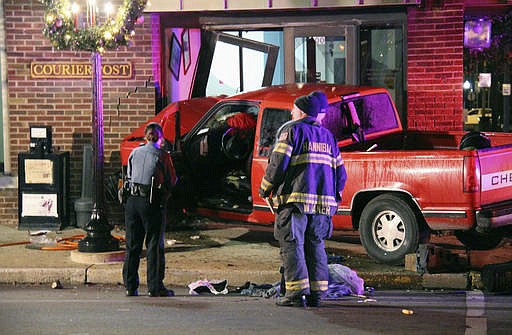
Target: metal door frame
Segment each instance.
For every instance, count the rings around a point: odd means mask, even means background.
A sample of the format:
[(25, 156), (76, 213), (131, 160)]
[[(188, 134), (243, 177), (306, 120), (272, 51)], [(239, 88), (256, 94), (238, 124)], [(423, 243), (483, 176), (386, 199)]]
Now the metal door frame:
[(358, 30), (356, 25), (323, 25), (312, 27), (305, 26), (299, 27), (283, 27), (284, 36), (285, 82), (288, 83), (295, 83), (295, 47), (294, 43), (296, 37), (334, 36), (345, 36), (347, 48), (346, 55), (346, 84), (358, 85), (359, 81), (358, 70), (358, 48), (357, 44), (358, 36)]

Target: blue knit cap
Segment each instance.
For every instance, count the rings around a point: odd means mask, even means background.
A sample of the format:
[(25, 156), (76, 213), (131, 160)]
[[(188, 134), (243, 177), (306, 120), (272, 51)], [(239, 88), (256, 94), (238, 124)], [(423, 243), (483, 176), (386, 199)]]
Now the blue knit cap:
[(317, 97), (320, 103), (320, 109), (319, 113), (323, 113), (327, 112), (328, 104), (329, 106), (327, 98), (324, 92), (320, 91), (313, 91), (310, 95)]
[(294, 101), (294, 104), (302, 111), (306, 114), (310, 116), (315, 117), (317, 116), (319, 112), (321, 107), (320, 105), (320, 101), (317, 96), (309, 94), (309, 95), (302, 96), (298, 98)]

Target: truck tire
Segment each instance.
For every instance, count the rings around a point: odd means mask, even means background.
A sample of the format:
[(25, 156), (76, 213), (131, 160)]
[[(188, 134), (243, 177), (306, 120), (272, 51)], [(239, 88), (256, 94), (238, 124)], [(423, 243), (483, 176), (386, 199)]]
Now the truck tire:
[(470, 150), (487, 148), (491, 147), (491, 142), (489, 138), (484, 133), (476, 131), (472, 131), (465, 134), (461, 139), (459, 147), (460, 150)]
[(499, 246), (503, 239), (503, 235), (500, 233), (480, 233), (472, 229), (473, 230), (461, 231), (455, 231), (455, 235), (460, 242), (464, 244), (468, 248), (474, 250), (488, 250), (493, 249)]
[(415, 253), (419, 244), (419, 228), (417, 218), (411, 207), (399, 196), (385, 194), (377, 197), (370, 201), (365, 207), (361, 215), (359, 228), (361, 241), (369, 256), (380, 262), (392, 265), (400, 265), (404, 264), (406, 254)]

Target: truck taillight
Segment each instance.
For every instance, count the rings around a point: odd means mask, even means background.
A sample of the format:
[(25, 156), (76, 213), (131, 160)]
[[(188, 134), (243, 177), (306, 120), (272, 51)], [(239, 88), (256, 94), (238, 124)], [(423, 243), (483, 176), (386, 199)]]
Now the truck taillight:
[(480, 166), (479, 162), (478, 157), (474, 156), (465, 156), (464, 159), (464, 169), (463, 176), (464, 180), (463, 187), (464, 192), (472, 193), (480, 191)]

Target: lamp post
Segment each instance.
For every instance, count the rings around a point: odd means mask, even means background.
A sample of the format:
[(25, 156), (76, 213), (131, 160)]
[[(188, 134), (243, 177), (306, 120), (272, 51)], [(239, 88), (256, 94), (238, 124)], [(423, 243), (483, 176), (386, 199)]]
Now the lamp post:
[(85, 225), (84, 229), (88, 235), (78, 242), (78, 250), (81, 252), (103, 252), (119, 250), (119, 241), (113, 237), (110, 233), (113, 227), (109, 224), (106, 216), (104, 202), (104, 190), (103, 186), (104, 178), (103, 168), (104, 164), (104, 140), (103, 117), (102, 88), (102, 60), (100, 52), (94, 52), (91, 60), (92, 64), (93, 112), (93, 131), (94, 171), (93, 176), (94, 182), (93, 203), (93, 207), (90, 221)]
[(90, 221), (83, 227), (88, 235), (78, 242), (78, 252), (105, 252), (119, 250), (119, 241), (112, 236), (110, 232), (113, 228), (108, 222), (105, 211), (104, 196), (104, 175), (103, 171), (104, 161), (104, 140), (103, 117), (102, 88), (102, 64), (101, 53), (107, 50), (114, 50), (121, 46), (127, 45), (134, 33), (134, 25), (141, 16), (148, 0), (126, 0), (119, 8), (116, 18), (112, 18), (112, 5), (106, 4), (106, 13), (103, 24), (98, 26), (96, 0), (88, 0), (86, 6), (86, 13), (80, 21), (80, 9), (76, 3), (70, 4), (68, 0), (42, 0), (45, 7), (45, 26), (42, 33), (51, 41), (53, 46), (60, 50), (92, 51), (92, 106), (94, 167), (93, 180), (94, 184), (93, 201), (93, 207)]

